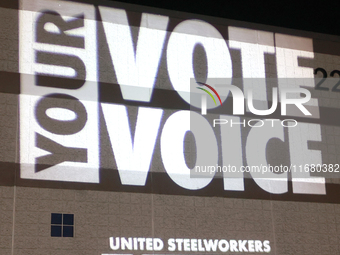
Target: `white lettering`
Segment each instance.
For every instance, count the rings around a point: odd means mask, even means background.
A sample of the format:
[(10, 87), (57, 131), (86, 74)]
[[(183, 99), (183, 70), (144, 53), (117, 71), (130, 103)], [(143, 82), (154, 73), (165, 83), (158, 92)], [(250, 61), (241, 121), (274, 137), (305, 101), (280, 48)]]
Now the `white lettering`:
[(149, 102), (151, 98), (161, 56), (163, 48), (167, 25), (169, 18), (165, 16), (149, 14), (143, 13), (139, 30), (136, 52), (134, 50), (133, 41), (127, 17), (126, 11), (119, 9), (100, 6), (99, 8), (111, 56), (118, 82), (122, 92), (123, 98), (127, 100), (142, 101)]
[(194, 173), (194, 169), (191, 171), (186, 164), (184, 156), (184, 152), (183, 143), (186, 132), (190, 131), (194, 134), (197, 150), (196, 154), (197, 156), (196, 165), (209, 166), (217, 164), (218, 154), (217, 141), (211, 126), (206, 119), (196, 112), (184, 111), (178, 111), (170, 116), (167, 120), (164, 126), (161, 137), (161, 155), (165, 169), (169, 176), (175, 183), (184, 188), (192, 190), (200, 189), (208, 185), (212, 180), (214, 173), (205, 174), (203, 178), (191, 178), (191, 172)]
[[(250, 131), (247, 138), (246, 147), (246, 154), (247, 162), (248, 166), (267, 166), (266, 151), (267, 145), (270, 139), (277, 138), (284, 142), (284, 130), (282, 126), (271, 127), (267, 121), (267, 125), (259, 129), (253, 128)], [(287, 193), (288, 189), (288, 172), (281, 173), (280, 175), (269, 171), (265, 172), (255, 172), (251, 171), (251, 174), (254, 180), (260, 187), (266, 191), (275, 194)], [(261, 137), (261, 139), (257, 138)]]
[[(322, 164), (321, 151), (313, 150), (308, 150), (308, 141), (321, 141), (321, 129), (319, 124), (300, 123), (296, 128), (289, 129), (289, 144), (290, 152), (291, 164), (299, 166), (300, 165), (304, 165), (307, 161), (309, 165), (310, 164)], [(303, 171), (293, 171), (292, 173), (293, 193), (312, 194), (326, 194), (325, 183), (325, 177), (311, 177), (310, 172), (303, 169)]]
[[(230, 53), (226, 43), (223, 37), (216, 28), (207, 22), (196, 20), (186, 20), (177, 25), (170, 36), (167, 48), (167, 62), (169, 77), (174, 88), (183, 99), (186, 102), (196, 107), (200, 107), (200, 100), (196, 101), (192, 99), (194, 93), (190, 93), (191, 88), (190, 83), (190, 78), (194, 78), (193, 61), (193, 50), (196, 45), (199, 44), (204, 47), (207, 59), (207, 78), (215, 78), (215, 77), (228, 79), (230, 80), (232, 76), (232, 65)], [(207, 108), (210, 109), (216, 107), (214, 103), (208, 100)], [(222, 103), (226, 98), (227, 94), (225, 97), (221, 97)]]
[(157, 136), (163, 111), (164, 110), (159, 109), (139, 107), (134, 139), (132, 144), (132, 141), (127, 111), (126, 106), (112, 104), (102, 103), (102, 107), (111, 143), (112, 148), (118, 168), (120, 178), (123, 185), (136, 185), (141, 186), (145, 185), (147, 174), (149, 170), (152, 157)]

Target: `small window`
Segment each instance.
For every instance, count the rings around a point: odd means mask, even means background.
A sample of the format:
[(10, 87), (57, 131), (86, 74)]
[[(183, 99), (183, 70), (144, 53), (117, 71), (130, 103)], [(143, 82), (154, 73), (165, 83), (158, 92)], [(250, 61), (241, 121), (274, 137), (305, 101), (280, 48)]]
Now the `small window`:
[(74, 214), (66, 214), (56, 213), (52, 213), (51, 216), (51, 236), (54, 237), (73, 237), (74, 235)]

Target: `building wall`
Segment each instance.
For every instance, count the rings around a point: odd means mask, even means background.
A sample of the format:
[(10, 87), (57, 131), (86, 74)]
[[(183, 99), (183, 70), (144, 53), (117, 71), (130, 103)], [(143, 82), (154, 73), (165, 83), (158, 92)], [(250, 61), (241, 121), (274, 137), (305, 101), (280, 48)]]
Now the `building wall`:
[[(169, 238), (185, 238), (253, 240), (269, 240), (272, 248), (271, 254), (338, 254), (338, 240), (339, 208), (337, 204), (273, 201), (226, 198), (125, 193), (97, 191), (31, 188), (16, 187), (14, 200), (14, 188), (1, 187), (2, 200), (2, 209), (1, 254), (11, 254), (12, 246), (12, 237), (14, 242), (14, 254), (114, 254), (109, 245), (109, 237), (113, 236), (132, 237), (158, 237), (166, 241)], [(71, 213), (75, 215), (75, 230), (73, 238), (50, 237), (51, 219), (51, 213)], [(13, 237), (13, 206), (15, 220)], [(134, 254), (142, 254), (141, 251), (133, 251)]]
[[(19, 63), (35, 66), (34, 60), (20, 58), (22, 52), (35, 46), (34, 37), (24, 37), (32, 33), (25, 31), (19, 34), (19, 14), (16, 6), (0, 8), (0, 93), (0, 198), (0, 254), (30, 255), (49, 254), (57, 255), (78, 254), (204, 254), (209, 252), (183, 251), (169, 251), (167, 241), (172, 238), (220, 240), (269, 240), (271, 249), (270, 254), (339, 254), (339, 178), (335, 173), (326, 175), (325, 194), (293, 192), (292, 181), (288, 182), (288, 192), (281, 194), (273, 194), (262, 189), (247, 174), (244, 192), (224, 189), (222, 176), (217, 176), (207, 187), (197, 190), (186, 189), (173, 182), (163, 164), (159, 134), (157, 139), (148, 177), (145, 186), (122, 185), (115, 156), (108, 132), (107, 119), (104, 115), (101, 103), (127, 105), (132, 133), (135, 129), (138, 108), (142, 106), (165, 109), (161, 127), (164, 127), (167, 117), (179, 110), (188, 109), (188, 105), (181, 101), (172, 86), (168, 72), (166, 49), (162, 53), (155, 84), (155, 95), (162, 99), (152, 99), (151, 104), (127, 101), (121, 96), (103, 25), (98, 18), (98, 10), (88, 3), (87, 8), (93, 11), (97, 32), (98, 58), (87, 60), (86, 65), (92, 61), (98, 61), (98, 77), (98, 82), (88, 79), (89, 85), (99, 86), (98, 121), (99, 145), (98, 182), (91, 183), (78, 176), (66, 181), (51, 178), (53, 172), (46, 177), (24, 176), (23, 166), (33, 162), (25, 162), (23, 154), (32, 150), (25, 150), (21, 139), (25, 135), (25, 128), (35, 131), (31, 124), (37, 120), (22, 118), (24, 108), (21, 100), (24, 83), (34, 75), (34, 66), (31, 73), (19, 73)], [(137, 43), (139, 21), (142, 13), (157, 13), (169, 16), (170, 21), (166, 34), (166, 45), (175, 26), (187, 19), (198, 18), (208, 22), (224, 32), (223, 37), (228, 38), (227, 26), (242, 27), (287, 35), (281, 46), (287, 49), (291, 40), (297, 42), (303, 37), (313, 42), (312, 48), (300, 50), (298, 43), (285, 52), (285, 77), (295, 77), (299, 66), (325, 69), (328, 75), (334, 70), (340, 70), (339, 38), (337, 37), (238, 22), (136, 6), (103, 2), (102, 4), (111, 7), (122, 8), (128, 11), (133, 43)], [(339, 162), (340, 140), (339, 122), (336, 117), (339, 109), (339, 94), (333, 91), (317, 90), (311, 87), (312, 97), (318, 99), (320, 117), (315, 120), (298, 118), (298, 122), (320, 124), (321, 141), (317, 143), (308, 142), (309, 149), (321, 151), (323, 164), (335, 164)], [(162, 238), (165, 247), (160, 251), (124, 250), (111, 250), (109, 237), (129, 237)], [(51, 213), (74, 214), (74, 237), (51, 237)], [(22, 1), (21, 9), (32, 13), (48, 7), (72, 13), (79, 11), (76, 3), (69, 4), (60, 2)], [(273, 143), (267, 156), (274, 163), (290, 163), (291, 157), (288, 141), (289, 131), (285, 130), (286, 144)], [(277, 78), (277, 55), (266, 55), (266, 78)], [(240, 51), (231, 50), (234, 78), (242, 78)], [(295, 50), (314, 52), (314, 59), (301, 59), (298, 65), (291, 62)], [(205, 58), (201, 51), (194, 60), (198, 75), (205, 75)], [(250, 131), (249, 127), (242, 131), (242, 149)], [(82, 167), (71, 165), (69, 171), (82, 171)], [(192, 151), (187, 148), (187, 158), (193, 159)], [(84, 146), (93, 138), (90, 131)], [(334, 86), (335, 80), (331, 80), (325, 88)], [(244, 165), (247, 159), (242, 157)], [(226, 254), (238, 254), (230, 251)], [(218, 251), (210, 253), (223, 253)], [(321, 77), (319, 72), (316, 77)]]

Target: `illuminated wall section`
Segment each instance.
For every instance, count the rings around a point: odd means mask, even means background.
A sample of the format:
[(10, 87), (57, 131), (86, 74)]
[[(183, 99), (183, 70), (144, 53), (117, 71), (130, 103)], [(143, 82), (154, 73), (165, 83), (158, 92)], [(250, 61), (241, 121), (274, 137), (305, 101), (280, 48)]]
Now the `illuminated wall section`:
[[(116, 2), (85, 3), (65, 1), (19, 0), (19, 9), (0, 8), (0, 16), (16, 24), (15, 28), (2, 30), (6, 37), (0, 35), (0, 137), (2, 141), (0, 148), (0, 253), (9, 254), (201, 254), (258, 254), (339, 254), (338, 235), (340, 153), (339, 89), (340, 61), (340, 37), (312, 33), (155, 9)], [(64, 227), (72, 232), (61, 232)]]
[[(21, 44), (20, 51), (21, 94), (20, 99), (20, 119), (21, 177), (26, 178), (65, 181), (90, 182), (99, 183), (98, 118), (98, 102), (97, 67), (96, 55), (97, 49), (97, 43), (94, 36), (96, 32), (96, 25), (93, 6), (68, 3), (61, 6), (58, 2), (35, 1), (32, 6), (29, 1), (22, 1), (19, 19)], [(29, 8), (37, 8), (37, 11), (25, 10)], [(81, 5), (82, 11), (76, 11)]]
[[(219, 191), (245, 191), (244, 179), (252, 179), (264, 191), (274, 194), (288, 193), (288, 181), (292, 181), (292, 192), (299, 194), (326, 194), (325, 177), (315, 176), (315, 172), (329, 172), (328, 167), (340, 168), (335, 162), (323, 163), (321, 151), (309, 148), (309, 141), (322, 142), (321, 121), (319, 100), (310, 90), (315, 90), (314, 72), (318, 73), (318, 69), (300, 64), (303, 60), (317, 65), (312, 38), (294, 36), (285, 34), (232, 26), (216, 26), (204, 20), (174, 20), (177, 24), (169, 31), (169, 16), (146, 13), (141, 13), (138, 27), (130, 26), (129, 21), (133, 15), (123, 9), (104, 6), (95, 7), (88, 4), (31, 2), (22, 1), (19, 18), (21, 91), (20, 100), (20, 146), (21, 178), (74, 182), (100, 183), (100, 167), (110, 170), (115, 177), (119, 177), (122, 186), (145, 186), (150, 173), (165, 173), (180, 189), (199, 190), (209, 186), (214, 177), (222, 176), (211, 172), (203, 178), (194, 178), (191, 174), (198, 166), (214, 167), (232, 164), (238, 171), (223, 171), (223, 185)], [(220, 105), (203, 95), (207, 90), (197, 91), (197, 81), (212, 85), (221, 94)], [(287, 152), (284, 160), (269, 156), (270, 142)], [(189, 156), (183, 146), (189, 131), (193, 136), (188, 143), (195, 147)], [(262, 169), (269, 169), (270, 165), (287, 167), (280, 174)], [(102, 155), (111, 154), (114, 164), (106, 165)], [(258, 172), (245, 173), (243, 166), (259, 168)], [(100, 144), (103, 139), (107, 140), (110, 146)], [(203, 113), (201, 97), (206, 105)], [(310, 165), (320, 169), (309, 171)], [(192, 164), (188, 166), (188, 157), (192, 158)], [(256, 119), (248, 118), (255, 114)]]

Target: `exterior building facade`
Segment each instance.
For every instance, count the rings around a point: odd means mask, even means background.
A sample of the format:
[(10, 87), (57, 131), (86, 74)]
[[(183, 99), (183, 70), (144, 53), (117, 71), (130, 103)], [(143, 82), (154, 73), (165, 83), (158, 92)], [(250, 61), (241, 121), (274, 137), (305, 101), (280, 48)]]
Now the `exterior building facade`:
[(20, 0), (18, 6), (1, 6), (0, 63), (0, 138), (0, 254), (65, 255), (164, 254), (339, 254), (340, 191), (339, 180), (340, 125), (339, 116), (340, 37), (211, 17), (113, 2), (87, 3), (64, 1)]

